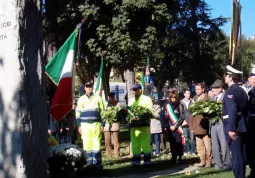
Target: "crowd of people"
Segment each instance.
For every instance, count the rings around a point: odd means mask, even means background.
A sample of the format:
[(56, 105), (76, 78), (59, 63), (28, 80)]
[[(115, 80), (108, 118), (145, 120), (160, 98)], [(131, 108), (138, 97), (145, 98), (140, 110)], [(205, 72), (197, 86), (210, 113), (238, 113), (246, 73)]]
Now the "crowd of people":
[[(204, 83), (197, 83), (195, 86), (195, 96), (191, 99), (191, 91), (187, 89), (183, 91), (183, 97), (181, 100), (179, 92), (176, 88), (171, 88), (168, 92), (168, 97), (164, 99), (159, 99), (152, 96), (147, 96), (142, 93), (142, 86), (136, 83), (131, 89), (134, 93), (134, 98), (127, 102), (129, 106), (143, 106), (153, 111), (154, 115), (148, 123), (136, 124), (136, 115), (131, 119), (135, 121), (130, 126), (130, 135), (132, 158), (132, 165), (135, 167), (140, 167), (142, 157), (144, 169), (149, 169), (151, 164), (151, 156), (157, 157), (166, 152), (166, 141), (170, 143), (173, 164), (177, 164), (182, 161), (183, 154), (199, 155), (200, 163), (196, 166), (209, 168), (213, 166), (215, 169), (232, 170), (236, 178), (245, 178), (246, 165), (249, 164), (251, 170), (250, 177), (254, 177), (255, 156), (254, 151), (255, 146), (251, 140), (254, 138), (255, 110), (255, 74), (251, 74), (249, 77), (250, 90), (246, 92), (239, 84), (241, 77), (241, 72), (227, 65), (224, 81), (217, 79), (210, 87), (210, 92), (206, 92)], [(76, 139), (75, 132), (75, 128), (80, 133), (83, 143), (83, 148), (86, 153), (87, 165), (98, 170), (102, 169), (102, 161), (101, 144), (102, 132), (104, 133), (105, 141), (106, 155), (109, 159), (112, 155), (111, 148), (114, 144), (114, 149), (113, 154), (115, 158), (119, 158), (119, 139), (120, 123), (108, 123), (102, 122), (101, 114), (105, 107), (109, 107), (119, 105), (115, 98), (115, 93), (111, 92), (108, 96), (108, 104), (105, 106), (100, 96), (93, 93), (93, 83), (87, 82), (84, 86), (85, 94), (78, 99), (77, 106), (65, 119), (57, 124), (51, 117), (49, 120), (49, 128), (48, 133), (59, 138), (60, 143), (71, 143)], [(209, 100), (217, 102), (223, 101), (222, 118), (210, 125), (210, 117), (202, 115), (198, 115), (192, 116), (189, 111), (189, 107), (196, 102)], [(154, 153), (153, 146), (154, 141), (156, 148)], [(224, 84), (228, 85), (227, 89), (224, 89)]]

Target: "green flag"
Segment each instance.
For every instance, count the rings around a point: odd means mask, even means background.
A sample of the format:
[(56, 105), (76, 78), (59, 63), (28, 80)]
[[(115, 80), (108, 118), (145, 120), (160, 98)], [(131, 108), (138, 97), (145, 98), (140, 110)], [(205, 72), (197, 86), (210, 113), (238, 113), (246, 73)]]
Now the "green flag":
[(104, 61), (105, 60), (101, 59), (100, 70), (99, 69), (99, 74), (94, 86), (94, 93), (100, 95), (101, 97), (102, 93), (102, 85), (103, 73)]

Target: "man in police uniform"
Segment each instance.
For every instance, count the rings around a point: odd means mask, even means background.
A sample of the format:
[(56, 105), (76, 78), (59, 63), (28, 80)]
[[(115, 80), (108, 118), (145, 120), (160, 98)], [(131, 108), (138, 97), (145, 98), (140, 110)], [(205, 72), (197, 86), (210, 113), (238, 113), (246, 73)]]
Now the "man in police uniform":
[(245, 144), (245, 135), (247, 131), (246, 124), (247, 113), (248, 99), (246, 92), (237, 84), (240, 80), (242, 72), (235, 69), (228, 65), (226, 68), (227, 69), (226, 73), (224, 77), (225, 78), (225, 82), (229, 87), (224, 96), (223, 103), (222, 114), (223, 112), (223, 123), (225, 136), (226, 140), (230, 147), (232, 157), (232, 161), (233, 167), (232, 167), (235, 178), (245, 178), (246, 163)]
[(255, 178), (255, 154), (254, 149), (255, 151), (255, 146), (252, 140), (255, 138), (255, 129), (254, 131), (255, 125), (255, 73), (254, 75), (253, 73), (249, 75), (249, 79), (248, 80), (251, 87), (250, 91), (248, 92), (249, 102), (249, 114), (247, 122), (248, 122), (248, 130), (247, 137), (248, 135), (247, 141), (248, 139), (247, 146), (247, 151), (246, 149), (248, 163), (251, 169), (250, 176), (250, 178)]

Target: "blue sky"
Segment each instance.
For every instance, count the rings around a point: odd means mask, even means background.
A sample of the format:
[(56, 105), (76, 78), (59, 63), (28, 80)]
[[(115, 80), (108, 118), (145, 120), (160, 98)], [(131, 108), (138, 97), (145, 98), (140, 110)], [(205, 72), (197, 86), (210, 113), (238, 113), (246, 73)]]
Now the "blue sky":
[[(242, 35), (243, 33), (246, 37), (250, 37), (251, 35), (255, 35), (255, 1), (253, 0), (240, 0), (242, 7), (241, 17), (242, 29)], [(205, 0), (205, 2), (209, 5), (212, 10), (211, 11), (211, 15), (213, 18), (217, 17), (221, 15), (225, 17), (231, 17), (232, 13), (232, 0)], [(223, 28), (222, 26), (223, 31), (228, 35), (230, 34), (231, 22), (228, 22)]]

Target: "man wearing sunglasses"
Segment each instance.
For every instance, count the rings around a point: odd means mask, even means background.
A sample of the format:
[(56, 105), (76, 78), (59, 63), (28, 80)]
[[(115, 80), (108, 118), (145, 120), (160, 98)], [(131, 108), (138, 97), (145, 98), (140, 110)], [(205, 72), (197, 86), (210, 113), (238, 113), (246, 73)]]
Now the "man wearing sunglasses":
[(83, 149), (84, 149), (86, 153), (87, 165), (92, 168), (97, 168), (95, 169), (100, 170), (102, 169), (101, 162), (102, 164), (101, 147), (101, 137), (102, 139), (101, 130), (101, 113), (104, 109), (104, 105), (102, 99), (99, 95), (94, 95), (93, 92), (93, 83), (89, 82), (86, 82), (85, 84), (84, 91), (85, 89), (85, 94), (78, 99), (76, 111), (76, 117), (78, 128), (78, 130), (81, 135), (83, 142)]

